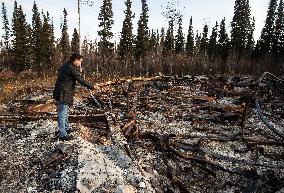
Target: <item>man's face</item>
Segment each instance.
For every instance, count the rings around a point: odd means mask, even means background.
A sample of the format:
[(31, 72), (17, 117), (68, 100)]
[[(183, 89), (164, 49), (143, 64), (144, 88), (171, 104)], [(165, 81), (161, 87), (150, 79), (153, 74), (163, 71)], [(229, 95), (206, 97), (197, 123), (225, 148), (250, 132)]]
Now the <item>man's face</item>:
[(76, 59), (74, 62), (74, 63), (76, 66), (80, 66), (81, 64), (83, 59), (82, 58), (80, 59)]

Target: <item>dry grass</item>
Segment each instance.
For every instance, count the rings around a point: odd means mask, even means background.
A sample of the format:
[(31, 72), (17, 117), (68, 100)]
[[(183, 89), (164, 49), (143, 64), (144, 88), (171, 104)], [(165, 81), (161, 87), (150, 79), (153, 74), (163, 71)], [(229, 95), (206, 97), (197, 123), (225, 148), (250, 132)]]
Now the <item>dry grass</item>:
[[(18, 75), (13, 76), (15, 77), (9, 77), (4, 79), (0, 79), (0, 103), (6, 103), (14, 99), (21, 98), (21, 96), (30, 94), (34, 92), (34, 91), (48, 89), (53, 89), (54, 86), (56, 81), (57, 76), (44, 76), (36, 75), (28, 76), (24, 77), (22, 73)], [(87, 81), (94, 84), (99, 82), (103, 82), (112, 81), (118, 78), (119, 77), (111, 76), (107, 76), (103, 77), (93, 76), (87, 75), (86, 78)]]
[(13, 79), (5, 80), (0, 80), (0, 102), (3, 103), (9, 102), (11, 100), (16, 99), (24, 95), (29, 94), (35, 91), (36, 90), (41, 90), (53, 87), (56, 79), (55, 77), (26, 77), (28, 78), (20, 77), (14, 77)]

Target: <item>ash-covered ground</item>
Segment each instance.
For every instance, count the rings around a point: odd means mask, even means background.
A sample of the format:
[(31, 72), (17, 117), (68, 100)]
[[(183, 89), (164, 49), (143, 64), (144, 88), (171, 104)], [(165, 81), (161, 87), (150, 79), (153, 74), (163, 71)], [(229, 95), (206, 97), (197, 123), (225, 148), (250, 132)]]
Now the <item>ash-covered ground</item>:
[(269, 74), (260, 78), (248, 77), (213, 77), (199, 76), (143, 78), (100, 83), (101, 90), (93, 95), (83, 88), (77, 88), (74, 107), (70, 109), (70, 125), (73, 130), (74, 139), (67, 142), (61, 142), (57, 140), (56, 104), (51, 100), (52, 88), (36, 91), (31, 95), (21, 96), (6, 104), (1, 104), (0, 127), (0, 171), (1, 193), (12, 192), (113, 192), (117, 193), (148, 192), (172, 192), (176, 193), (183, 192), (256, 192), (260, 193), (277, 192), (284, 192), (284, 96), (284, 82)]

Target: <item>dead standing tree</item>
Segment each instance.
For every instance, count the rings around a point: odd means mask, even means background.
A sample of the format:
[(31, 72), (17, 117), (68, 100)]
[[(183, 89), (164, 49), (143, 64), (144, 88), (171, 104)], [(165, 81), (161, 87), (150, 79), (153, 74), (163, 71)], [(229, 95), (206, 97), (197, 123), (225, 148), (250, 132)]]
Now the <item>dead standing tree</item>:
[[(78, 2), (78, 26), (79, 42), (79, 53), (81, 53), (81, 13), (80, 4), (87, 5), (91, 7), (94, 5), (94, 2), (89, 0), (78, 0), (77, 4)], [(82, 68), (80, 65), (80, 70), (82, 73)], [(84, 76), (85, 78), (85, 75)]]

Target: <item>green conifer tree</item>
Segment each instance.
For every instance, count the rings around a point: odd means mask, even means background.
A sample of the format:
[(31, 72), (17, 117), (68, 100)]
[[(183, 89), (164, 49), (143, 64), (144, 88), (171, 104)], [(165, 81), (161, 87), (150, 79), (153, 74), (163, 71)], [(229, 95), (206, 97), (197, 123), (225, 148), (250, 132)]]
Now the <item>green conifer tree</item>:
[(201, 40), (201, 36), (198, 31), (197, 29), (195, 38), (194, 51), (194, 55), (197, 56), (200, 54), (200, 48)]
[(68, 16), (66, 9), (64, 8), (63, 12), (64, 20), (63, 18), (63, 23), (61, 27), (61, 35), (60, 44), (62, 59), (63, 61), (67, 61), (69, 57), (70, 53), (70, 47), (69, 36), (67, 30), (68, 30), (67, 21), (67, 14)]
[(12, 23), (12, 35), (13, 33), (12, 48), (13, 60), (12, 69), (16, 71), (17, 72), (31, 68), (30, 53), (30, 39), (31, 33), (30, 35), (31, 30), (30, 26), (27, 24), (25, 14), (23, 13), (22, 6), (18, 6), (17, 2), (15, 0), (14, 5), (14, 9)]
[(47, 12), (46, 14), (42, 13), (43, 18), (42, 35), (42, 60), (44, 73), (46, 73), (50, 72), (50, 68), (51, 70), (54, 66), (55, 53), (55, 43), (53, 27), (51, 23), (50, 22), (49, 13)]
[(144, 57), (148, 50), (149, 43), (148, 24), (148, 17), (149, 19), (148, 12), (148, 5), (146, 0), (141, 0), (142, 6), (142, 12), (140, 15), (140, 17), (138, 23), (138, 27), (136, 39), (135, 46), (135, 56), (137, 60), (138, 60)]
[(79, 35), (76, 28), (74, 28), (74, 31), (72, 36), (71, 45), (71, 51), (72, 53), (76, 52), (79, 53), (80, 46), (79, 45)]
[(4, 40), (5, 51), (8, 51), (9, 50), (10, 36), (10, 31), (9, 22), (7, 16), (7, 12), (4, 2), (2, 2), (2, 13), (3, 25), (2, 29), (4, 30), (4, 35), (2, 37)]
[(31, 44), (32, 50), (32, 55), (33, 61), (32, 61), (34, 68), (34, 69), (39, 70), (42, 66), (43, 57), (42, 59), (43, 52), (43, 48), (42, 39), (43, 38), (42, 33), (42, 23), (38, 9), (37, 5), (34, 1), (32, 12), (33, 12), (32, 19), (32, 40)]
[(270, 0), (268, 10), (264, 28), (262, 30), (260, 38), (257, 42), (257, 43), (253, 52), (253, 57), (256, 58), (260, 58), (264, 59), (265, 58), (269, 60), (271, 55), (273, 39), (275, 26), (276, 15), (277, 1), (279, 0)]
[(126, 9), (124, 12), (125, 14), (125, 20), (124, 18), (123, 24), (120, 41), (119, 43), (118, 50), (119, 58), (122, 60), (128, 57), (132, 58), (133, 52), (133, 27), (132, 20), (134, 17), (134, 16), (131, 9), (132, 3), (132, 1), (131, 0), (127, 0), (125, 1)]
[(187, 56), (191, 56), (193, 55), (194, 45), (194, 38), (193, 29), (192, 18), (191, 16), (190, 21), (187, 37), (186, 46), (186, 52)]
[(160, 43), (160, 47), (163, 48), (164, 47), (165, 37), (165, 30), (162, 26), (161, 31)]
[(247, 56), (248, 50), (247, 51), (248, 46), (247, 45), (248, 41), (251, 31), (251, 12), (249, 4), (249, 0), (236, 0), (235, 2), (233, 19), (231, 23), (231, 39), (232, 53), (233, 55), (236, 59), (238, 61), (246, 56)]
[(200, 49), (199, 53), (200, 52), (199, 54), (203, 57), (207, 58), (208, 56), (208, 26), (209, 25), (205, 24), (203, 30), (202, 37), (200, 43)]
[(249, 25), (248, 30), (248, 31), (247, 47), (246, 48), (247, 52), (246, 53), (248, 54), (244, 55), (247, 57), (251, 56), (254, 48), (255, 43), (253, 35), (254, 34), (255, 26), (255, 21), (254, 17), (253, 17)]
[(153, 52), (156, 52), (158, 44), (157, 41), (158, 43), (158, 39), (156, 38), (158, 38), (156, 33), (152, 28), (151, 35), (149, 42), (149, 50)]
[(84, 39), (82, 43), (81, 51), (82, 55), (88, 55), (89, 53), (89, 44), (87, 38), (88, 37), (84, 37)]
[(275, 26), (274, 38), (273, 39), (272, 52), (274, 57), (274, 61), (276, 61), (284, 57), (284, 7), (283, 0), (280, 0), (277, 11), (276, 21)]
[(156, 44), (157, 50), (159, 48), (160, 42), (160, 34), (158, 28), (156, 31)]
[(174, 49), (174, 22), (175, 21), (171, 20), (170, 19), (169, 24), (166, 35), (163, 49), (163, 54), (165, 55), (169, 53), (172, 53)]
[(112, 36), (113, 38), (112, 26), (114, 23), (113, 19), (112, 0), (103, 0), (103, 4), (100, 8), (100, 12), (98, 17), (100, 30), (98, 32), (99, 37), (100, 35), (100, 40), (98, 43), (99, 53), (103, 55), (104, 56), (108, 56), (113, 53), (114, 49), (114, 43), (111, 42)]
[(182, 20), (181, 16), (178, 20), (178, 29), (177, 34), (175, 40), (175, 52), (179, 54), (180, 54), (184, 53), (184, 44), (185, 46), (184, 40), (185, 38), (184, 37), (182, 25)]
[(217, 52), (218, 50), (218, 55), (222, 60), (225, 63), (229, 55), (230, 45), (229, 37), (227, 32), (226, 31), (225, 18), (223, 18), (220, 24), (220, 28), (218, 37), (218, 45)]
[(217, 33), (218, 29), (218, 22), (216, 22), (216, 24), (212, 29), (212, 33), (209, 40), (208, 49), (208, 56), (210, 60), (214, 62), (216, 58), (217, 54), (217, 43), (218, 31)]

